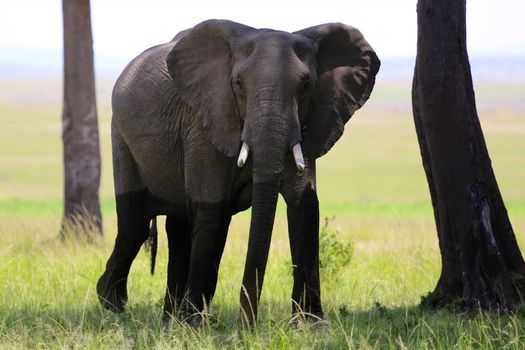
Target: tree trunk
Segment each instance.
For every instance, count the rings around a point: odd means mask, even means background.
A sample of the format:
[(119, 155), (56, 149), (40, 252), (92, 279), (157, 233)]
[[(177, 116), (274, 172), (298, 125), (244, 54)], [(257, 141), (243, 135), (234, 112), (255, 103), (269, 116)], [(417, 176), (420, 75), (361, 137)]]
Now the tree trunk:
[(442, 272), (436, 288), (423, 302), (430, 306), (440, 306), (459, 301), (461, 306), (467, 309), (514, 311), (519, 301), (519, 294), (525, 291), (525, 264), (520, 251), (497, 184), (477, 114), (469, 62), (466, 46), (466, 0), (419, 0), (417, 9), (418, 15), (418, 33), (417, 54), (412, 91), (413, 113), (423, 164), (430, 190), (442, 259)]
[(68, 227), (80, 233), (96, 231), (102, 234), (102, 224), (99, 200), (100, 170), (101, 166), (98, 127), (96, 106), (93, 49), (89, 0), (63, 0), (64, 52), (64, 84), (63, 119), (63, 136), (65, 192), (64, 211), (61, 234), (66, 234)]

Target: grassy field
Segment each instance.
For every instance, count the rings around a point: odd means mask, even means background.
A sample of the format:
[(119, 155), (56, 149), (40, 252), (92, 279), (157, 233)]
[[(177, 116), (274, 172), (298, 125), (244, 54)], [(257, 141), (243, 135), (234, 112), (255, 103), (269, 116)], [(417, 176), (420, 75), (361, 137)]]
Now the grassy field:
[[(524, 349), (525, 345), (525, 314), (521, 311), (516, 315), (469, 315), (448, 310), (430, 311), (418, 307), (419, 298), (432, 290), (439, 276), (440, 260), (431, 206), (410, 111), (410, 97), (408, 85), (379, 85), (370, 101), (348, 124), (344, 137), (318, 164), (319, 194), (322, 216), (330, 219), (324, 234), (331, 242), (347, 245), (353, 253), (348, 265), (339, 266), (340, 260), (324, 255), (330, 265), (322, 270), (322, 295), (331, 331), (317, 331), (306, 324), (296, 329), (291, 327), (291, 267), (284, 206), (280, 200), (263, 293), (258, 329), (252, 333), (240, 332), (237, 327), (238, 299), (246, 249), (249, 212), (234, 217), (226, 246), (210, 321), (197, 329), (176, 322), (167, 326), (160, 319), (166, 278), (167, 248), (165, 237), (161, 233), (156, 275), (150, 276), (147, 253), (141, 252), (133, 265), (128, 284), (130, 299), (127, 311), (118, 315), (102, 310), (97, 300), (94, 286), (112, 248), (116, 230), (112, 184), (109, 132), (110, 110), (104, 103), (99, 109), (103, 162), (101, 196), (106, 236), (95, 244), (60, 242), (57, 237), (62, 207), (62, 183), (60, 106), (42, 101), (30, 103), (21, 99), (6, 99), (14, 92), (5, 90), (0, 108), (0, 303), (0, 348), (258, 348), (262, 349), (313, 348), (448, 348)], [(520, 85), (505, 86), (483, 85), (477, 89), (478, 107), (494, 168), (521, 247), (525, 248), (525, 108), (522, 103), (525, 87)], [(35, 82), (28, 86), (21, 83), (12, 88), (38, 92), (48, 83)]]

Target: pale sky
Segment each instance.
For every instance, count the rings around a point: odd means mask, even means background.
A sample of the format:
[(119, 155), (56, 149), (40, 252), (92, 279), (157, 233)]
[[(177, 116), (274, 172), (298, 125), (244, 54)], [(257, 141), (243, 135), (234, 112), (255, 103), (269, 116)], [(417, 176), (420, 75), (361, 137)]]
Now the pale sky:
[[(292, 31), (327, 22), (342, 22), (359, 28), (377, 52), (380, 57), (409, 57), (415, 55), (417, 31), (416, 18), (416, 0), (315, 0), (266, 0), (262, 1), (192, 0), (185, 1), (149, 0), (91, 0), (95, 54), (122, 59), (130, 59), (148, 47), (170, 40), (177, 32), (210, 18), (230, 19), (255, 27), (264, 27)], [(467, 4), (467, 38), (469, 55), (507, 56), (525, 55), (525, 0), (469, 0)], [(0, 0), (0, 47), (39, 48), (62, 51), (62, 13), (60, 0)]]

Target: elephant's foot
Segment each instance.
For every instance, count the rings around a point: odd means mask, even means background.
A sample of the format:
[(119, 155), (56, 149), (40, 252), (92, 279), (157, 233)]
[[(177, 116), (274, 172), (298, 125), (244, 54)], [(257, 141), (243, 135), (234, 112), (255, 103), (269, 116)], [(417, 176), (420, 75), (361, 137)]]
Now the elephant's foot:
[(183, 317), (182, 319), (184, 323), (194, 328), (197, 328), (204, 324), (207, 324), (211, 319), (208, 314), (198, 313), (192, 313), (194, 314), (185, 315), (184, 319)]
[(209, 313), (209, 309), (204, 307), (204, 310), (200, 310), (191, 303), (188, 299), (178, 300), (170, 299), (172, 300), (165, 300), (163, 312), (163, 322), (169, 322), (172, 320), (177, 320), (190, 326), (195, 328), (200, 326), (204, 323), (210, 322), (213, 323), (216, 321)]
[(237, 323), (239, 329), (246, 331), (253, 331), (256, 329), (257, 317), (257, 316), (252, 313), (250, 313), (250, 314), (244, 310), (242, 306), (239, 311), (239, 313)]
[(168, 323), (173, 320), (182, 320), (181, 313), (175, 308), (173, 304), (171, 304), (165, 303), (162, 314), (162, 319), (163, 321)]
[(319, 331), (330, 331), (331, 327), (328, 321), (324, 317), (322, 313), (318, 314), (318, 315), (310, 313), (297, 312), (293, 314), (290, 324), (294, 329), (300, 329), (306, 326), (309, 329), (313, 329)]
[[(162, 315), (163, 317), (163, 321), (168, 322), (173, 319), (184, 320), (184, 313), (182, 307), (184, 299), (184, 295), (179, 295), (175, 292), (171, 292), (167, 289), (165, 294), (163, 311)], [(174, 287), (173, 290), (177, 290)]]
[(167, 323), (171, 321), (176, 320), (176, 322), (181, 322), (190, 326), (194, 328), (197, 328), (203, 324), (207, 322), (214, 323), (215, 319), (206, 314), (200, 313), (193, 313), (191, 314), (180, 311), (169, 311), (164, 308), (162, 320)]
[(128, 299), (126, 287), (126, 278), (117, 279), (117, 280), (107, 277), (107, 270), (99, 279), (97, 283), (97, 292), (99, 300), (102, 306), (107, 309), (114, 312), (118, 313), (124, 311), (124, 307)]

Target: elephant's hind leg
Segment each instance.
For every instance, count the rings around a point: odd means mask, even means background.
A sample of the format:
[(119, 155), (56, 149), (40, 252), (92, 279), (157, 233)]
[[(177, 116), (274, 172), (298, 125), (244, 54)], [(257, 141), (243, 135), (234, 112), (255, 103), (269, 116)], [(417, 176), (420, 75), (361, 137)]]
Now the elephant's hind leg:
[(185, 296), (185, 287), (189, 271), (191, 252), (191, 229), (187, 218), (179, 218), (168, 215), (166, 219), (166, 231), (168, 239), (169, 255), (167, 284), (163, 314), (165, 319), (169, 319), (176, 309), (180, 307)]
[(118, 195), (116, 199), (117, 209), (118, 232), (115, 243), (114, 249), (106, 265), (106, 270), (100, 278), (97, 284), (97, 291), (99, 299), (103, 306), (113, 311), (118, 312), (123, 311), (124, 306), (127, 301), (127, 280), (130, 268), (133, 261), (141, 247), (148, 237), (149, 231), (149, 219), (147, 216), (147, 208), (148, 196), (145, 190)]
[(118, 231), (113, 251), (106, 265), (106, 269), (97, 284), (97, 291), (99, 299), (103, 306), (114, 311), (122, 311), (127, 299), (126, 283), (130, 267), (140, 248), (148, 237), (149, 231), (149, 193), (143, 186), (140, 175), (132, 155), (120, 134), (113, 120), (112, 127), (113, 159), (114, 178), (115, 186)]

